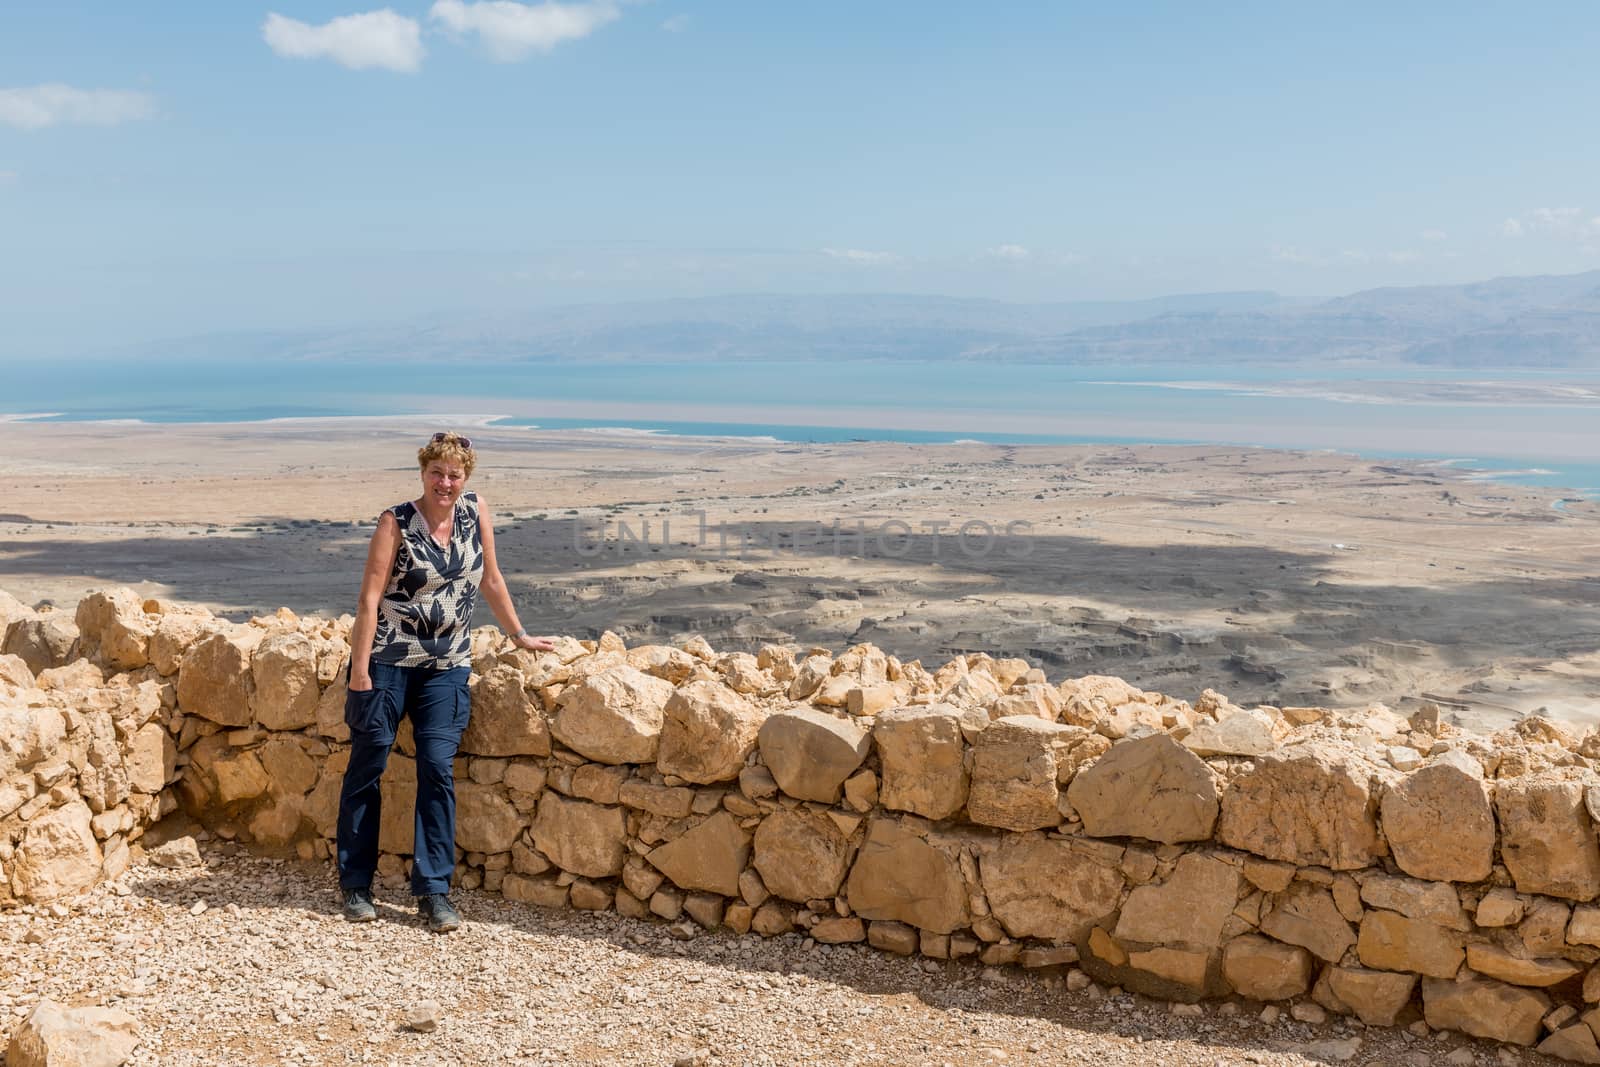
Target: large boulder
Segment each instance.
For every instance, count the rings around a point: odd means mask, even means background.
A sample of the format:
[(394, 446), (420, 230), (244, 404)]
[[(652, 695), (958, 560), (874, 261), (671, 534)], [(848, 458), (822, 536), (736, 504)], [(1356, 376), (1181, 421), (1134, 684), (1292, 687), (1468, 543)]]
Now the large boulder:
[(21, 841), (9, 865), (11, 895), (24, 902), (44, 902), (68, 895), (93, 885), (99, 877), (104, 856), (92, 830), (92, 812), (82, 801), (75, 800), (37, 816), (25, 825)]
[(980, 856), (979, 865), (983, 889), (993, 915), (1013, 938), (1034, 937), (1060, 942), (1083, 940), (1093, 925), (1106, 923), (1115, 915), (1124, 887), (1124, 876), (1102, 848), (1086, 848), (1069, 840), (1053, 839), (1036, 832), (1003, 836), (997, 848)]
[(885, 808), (907, 811), (936, 820), (950, 818), (967, 803), (969, 777), (965, 764), (966, 746), (962, 730), (963, 716), (961, 710), (947, 704), (895, 707), (877, 716), (872, 734), (881, 761), (880, 804)]
[(665, 704), (660, 746), (656, 761), (658, 770), (700, 785), (734, 780), (756, 745), (764, 714), (750, 700), (723, 683), (698, 679), (674, 691)]
[(39, 1001), (13, 1032), (5, 1057), (6, 1067), (119, 1067), (131, 1057), (140, 1040), (140, 1028), (134, 1017), (119, 1009), (100, 1007), (67, 1008), (47, 999)]
[(1215, 756), (1224, 755), (1254, 757), (1270, 752), (1276, 745), (1275, 722), (1268, 713), (1255, 709), (1235, 709), (1216, 721), (1203, 721), (1187, 734), (1183, 741), (1184, 746), (1199, 756)]
[(1169, 844), (1210, 839), (1219, 811), (1218, 791), (1211, 771), (1196, 755), (1163, 733), (1114, 744), (1097, 762), (1078, 772), (1067, 789), (1068, 800), (1082, 819), (1086, 833), (1098, 837), (1138, 837)]
[(1440, 1030), (1453, 1030), (1491, 1040), (1530, 1046), (1539, 1038), (1542, 1020), (1552, 1004), (1545, 994), (1489, 980), (1469, 978), (1453, 981), (1432, 977), (1423, 979), (1422, 988), (1425, 1020), (1430, 1027)]
[(256, 722), (268, 730), (298, 730), (315, 722), (320, 690), (317, 675), (317, 652), (310, 640), (299, 632), (271, 633), (260, 642), (251, 659), (252, 692), (250, 705)]
[(892, 818), (874, 818), (869, 825), (866, 838), (847, 878), (847, 898), (852, 911), (866, 920), (897, 920), (935, 934), (948, 934), (971, 923), (968, 897), (957, 860)]
[[(1453, 749), (1438, 756), (1384, 791), (1380, 809), (1382, 827), (1398, 866), (1413, 877), (1435, 881), (1480, 882), (1490, 876), (1496, 842), (1496, 825), (1481, 765), (1471, 754)], [(1438, 831), (1448, 825), (1449, 833)]]
[(740, 876), (749, 860), (751, 852), (751, 835), (725, 810), (714, 814), (675, 839), (652, 850), (645, 858), (680, 888), (691, 891), (706, 891), (732, 897), (738, 894)]
[(1554, 771), (1498, 780), (1495, 792), (1495, 807), (1499, 822), (1501, 855), (1520, 892), (1587, 901), (1600, 894), (1600, 850), (1597, 846), (1594, 826), (1585, 805), (1586, 779), (1561, 777)]
[(1051, 828), (1060, 823), (1057, 749), (1063, 740), (1081, 732), (1078, 728), (1046, 721), (1033, 716), (1012, 716), (996, 720), (976, 738), (967, 807), (970, 821), (1016, 831)]
[(1234, 778), (1224, 794), (1217, 836), (1223, 844), (1264, 857), (1305, 866), (1326, 866), (1338, 870), (1360, 869), (1372, 863), (1381, 854), (1375, 815), (1377, 799), (1373, 788), (1376, 769), (1354, 750), (1332, 742), (1318, 740), (1287, 746), (1257, 758), (1252, 769)]
[(759, 728), (758, 741), (762, 759), (782, 791), (790, 797), (827, 803), (837, 802), (843, 783), (860, 765), (871, 748), (871, 735), (855, 722), (807, 707), (795, 707), (770, 715)]
[(75, 612), (75, 621), (86, 650), (91, 650), (100, 662), (116, 671), (135, 670), (149, 663), (149, 642), (155, 628), (143, 612), (143, 598), (132, 589), (121, 587), (91, 592), (80, 601)]
[(612, 664), (560, 693), (558, 712), (550, 727), (554, 736), (566, 746), (592, 760), (606, 764), (651, 763), (656, 760), (666, 703), (674, 691), (671, 683), (643, 673), (624, 664)]
[(528, 697), (525, 688), (525, 674), (514, 666), (502, 663), (470, 681), (471, 707), (469, 722), (460, 742), (460, 752), (486, 757), (547, 756), (551, 753), (551, 736), (550, 725), (540, 705)]
[(567, 799), (548, 789), (541, 796), (532, 830), (535, 846), (551, 863), (565, 871), (587, 878), (613, 877), (621, 872), (626, 853), (626, 814), (623, 808)]
[(776, 811), (762, 820), (754, 836), (754, 866), (769, 891), (781, 898), (798, 903), (834, 897), (844, 879), (851, 855), (849, 842), (833, 819), (823, 812), (796, 809)]
[(254, 681), (250, 668), (250, 661), (254, 651), (264, 638), (264, 632), (254, 627), (241, 626), (210, 634), (195, 642), (184, 655), (179, 669), (177, 690), (179, 706), (183, 711), (225, 726), (241, 727), (251, 724)]

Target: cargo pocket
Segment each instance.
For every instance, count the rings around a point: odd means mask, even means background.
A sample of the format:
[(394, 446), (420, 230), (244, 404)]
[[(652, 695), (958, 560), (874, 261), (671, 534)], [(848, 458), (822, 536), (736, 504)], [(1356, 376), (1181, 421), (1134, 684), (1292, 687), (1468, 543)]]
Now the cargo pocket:
[(371, 712), (379, 690), (375, 687), (364, 691), (347, 690), (344, 712), (345, 723), (352, 733), (365, 733), (369, 724)]

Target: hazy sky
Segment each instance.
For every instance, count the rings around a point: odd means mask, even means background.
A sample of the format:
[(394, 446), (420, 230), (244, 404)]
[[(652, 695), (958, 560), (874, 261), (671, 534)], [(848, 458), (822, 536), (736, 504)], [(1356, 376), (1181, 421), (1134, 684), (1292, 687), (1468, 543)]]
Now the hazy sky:
[(0, 4), (0, 357), (23, 358), (115, 342), (219, 330), (388, 321), (422, 312), (747, 291), (891, 291), (1064, 301), (1248, 288), (1302, 295), (1600, 267), (1600, 9), (1593, 4), (1232, 4), (976, 3), (933, 0), (517, 3), (418, 0), (381, 8), (313, 0), (55, 1)]

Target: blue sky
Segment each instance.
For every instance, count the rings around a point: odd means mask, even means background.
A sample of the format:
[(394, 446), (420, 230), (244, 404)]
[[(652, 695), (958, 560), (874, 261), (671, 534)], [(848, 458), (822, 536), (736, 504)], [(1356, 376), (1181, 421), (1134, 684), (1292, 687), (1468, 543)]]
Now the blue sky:
[(941, 293), (1025, 301), (1120, 298), (1227, 289), (1272, 289), (1294, 295), (1600, 268), (1600, 139), (1591, 134), (1600, 86), (1600, 10), (1588, 3), (1255, 5), (898, 2), (608, 2), (523, 5), (424, 0), (387, 7), (292, 0), (144, 4), (56, 2), (0, 5), (0, 335), (0, 358), (31, 358), (114, 343), (221, 330), (387, 322), (426, 312), (749, 291)]

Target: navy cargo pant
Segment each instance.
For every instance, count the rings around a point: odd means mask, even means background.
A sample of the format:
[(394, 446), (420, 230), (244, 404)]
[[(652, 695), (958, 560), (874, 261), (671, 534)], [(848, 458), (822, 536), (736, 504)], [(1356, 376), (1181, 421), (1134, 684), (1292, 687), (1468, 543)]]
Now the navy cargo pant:
[(380, 783), (402, 716), (410, 717), (416, 751), (416, 786), (414, 859), (411, 880), (414, 895), (448, 892), (455, 865), (455, 806), (453, 762), (470, 714), (469, 666), (441, 670), (422, 667), (403, 667), (373, 662), (370, 666), (373, 690), (348, 692), (344, 716), (351, 732), (350, 760), (342, 784), (337, 831), (337, 858), (341, 888), (367, 888), (372, 882), (378, 861), (381, 805)]

